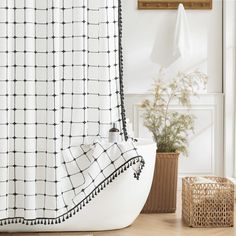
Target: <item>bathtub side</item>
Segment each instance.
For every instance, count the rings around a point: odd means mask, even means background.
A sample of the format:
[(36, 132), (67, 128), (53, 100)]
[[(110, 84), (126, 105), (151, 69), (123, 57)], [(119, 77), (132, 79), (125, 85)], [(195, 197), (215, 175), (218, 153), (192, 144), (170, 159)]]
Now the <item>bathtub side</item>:
[(4, 226), (0, 228), (0, 231), (17, 232), (28, 231), (26, 232), (57, 231), (88, 231), (111, 230), (123, 228), (131, 225), (140, 213), (145, 203), (151, 188), (156, 157), (156, 144), (148, 142), (143, 143), (141, 139), (137, 147), (139, 154), (143, 156), (145, 161), (145, 166), (138, 180), (133, 177), (134, 173), (132, 167), (115, 179), (113, 183), (109, 185), (86, 206), (87, 207), (71, 218), (60, 224), (54, 225), (38, 225), (30, 226), (17, 224), (13, 225)]

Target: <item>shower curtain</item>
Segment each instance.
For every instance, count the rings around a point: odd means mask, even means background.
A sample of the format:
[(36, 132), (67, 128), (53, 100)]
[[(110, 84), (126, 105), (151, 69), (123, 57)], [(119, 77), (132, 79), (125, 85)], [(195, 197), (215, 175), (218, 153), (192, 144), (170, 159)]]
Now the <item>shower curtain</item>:
[[(109, 183), (131, 165), (134, 170), (134, 176), (138, 178), (144, 163), (143, 158), (139, 156), (132, 140), (127, 138), (123, 98), (121, 41), (121, 8), (119, 0), (1, 0), (0, 5), (0, 225), (12, 223), (23, 223), (28, 225), (61, 223), (79, 211)], [(109, 129), (114, 121), (118, 125), (121, 140), (117, 143), (109, 143), (107, 139)]]

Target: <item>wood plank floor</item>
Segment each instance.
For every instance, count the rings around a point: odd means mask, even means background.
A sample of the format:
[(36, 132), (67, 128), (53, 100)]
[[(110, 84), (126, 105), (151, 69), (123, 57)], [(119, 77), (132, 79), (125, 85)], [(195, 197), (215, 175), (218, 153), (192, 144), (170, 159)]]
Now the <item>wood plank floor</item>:
[(4, 235), (9, 236), (78, 236), (93, 236), (154, 236), (212, 236), (210, 235), (219, 236), (236, 236), (236, 219), (235, 222), (235, 227), (225, 228), (191, 228), (186, 226), (182, 223), (181, 216), (181, 203), (178, 199), (178, 204), (177, 212), (173, 214), (141, 214), (137, 219), (132, 226), (119, 230), (109, 231), (81, 233), (77, 232), (65, 233), (21, 233), (15, 234), (11, 233), (7, 234), (0, 234), (0, 236)]

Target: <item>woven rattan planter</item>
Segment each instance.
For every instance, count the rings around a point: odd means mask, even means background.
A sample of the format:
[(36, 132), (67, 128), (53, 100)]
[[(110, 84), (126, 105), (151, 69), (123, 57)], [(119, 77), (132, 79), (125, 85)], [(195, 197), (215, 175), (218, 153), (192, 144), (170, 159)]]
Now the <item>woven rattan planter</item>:
[(234, 186), (232, 182), (225, 178), (215, 177), (203, 177), (215, 181), (215, 183), (196, 183), (196, 177), (184, 177), (182, 184), (183, 187), (182, 192), (182, 216), (183, 220), (188, 226), (195, 227), (228, 227), (233, 226), (234, 220)]
[(176, 199), (177, 189), (178, 167), (178, 161), (179, 153), (157, 153), (157, 157), (154, 175), (153, 181), (150, 193), (145, 205), (141, 213), (172, 213), (176, 211)]

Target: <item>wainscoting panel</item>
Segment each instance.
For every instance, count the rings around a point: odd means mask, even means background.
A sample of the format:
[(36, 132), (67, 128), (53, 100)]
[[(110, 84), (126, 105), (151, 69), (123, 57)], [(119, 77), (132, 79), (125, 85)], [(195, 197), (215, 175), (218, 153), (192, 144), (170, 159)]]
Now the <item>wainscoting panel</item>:
[[(187, 157), (181, 156), (179, 164), (179, 177), (193, 175), (223, 175), (223, 94), (202, 94), (197, 98), (192, 98), (192, 106), (191, 111), (195, 116), (195, 133), (189, 133), (189, 154)], [(145, 137), (152, 138), (151, 133), (144, 127), (142, 115), (143, 111), (140, 105), (141, 101), (150, 96), (150, 94), (127, 94), (125, 102), (126, 104), (126, 110), (127, 116), (132, 124), (135, 137)], [(175, 102), (171, 106), (171, 110), (177, 110), (183, 112), (185, 109)]]

